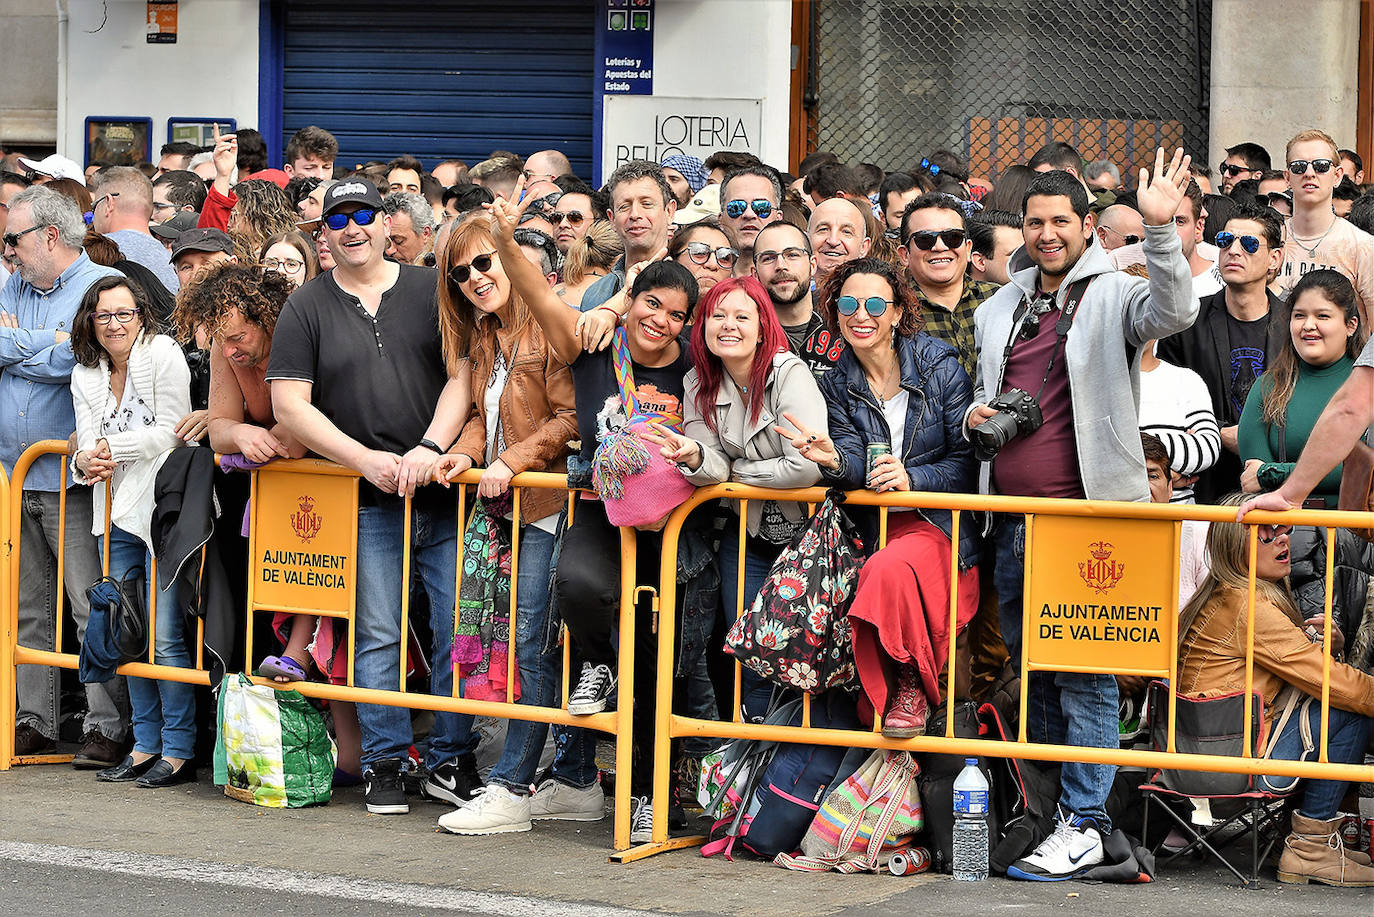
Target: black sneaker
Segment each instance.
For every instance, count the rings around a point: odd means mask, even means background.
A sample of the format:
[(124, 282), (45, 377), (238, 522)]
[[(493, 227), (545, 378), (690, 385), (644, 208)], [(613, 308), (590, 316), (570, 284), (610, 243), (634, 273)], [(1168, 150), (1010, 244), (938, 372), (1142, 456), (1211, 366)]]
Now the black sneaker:
[(461, 755), (435, 767), (424, 782), (422, 789), (423, 794), (432, 799), (459, 806), (470, 800), (484, 787), (478, 772), (475, 755), (470, 753)]
[(366, 808), (370, 814), (407, 814), (409, 809), (402, 783), (402, 761), (395, 759), (378, 761), (364, 771), (364, 792)]
[(616, 679), (609, 666), (602, 664), (593, 667), (590, 663), (584, 663), (580, 678), (576, 687), (571, 693), (568, 700), (568, 713), (575, 715), (588, 715), (602, 712), (607, 709), (608, 700), (615, 691)]

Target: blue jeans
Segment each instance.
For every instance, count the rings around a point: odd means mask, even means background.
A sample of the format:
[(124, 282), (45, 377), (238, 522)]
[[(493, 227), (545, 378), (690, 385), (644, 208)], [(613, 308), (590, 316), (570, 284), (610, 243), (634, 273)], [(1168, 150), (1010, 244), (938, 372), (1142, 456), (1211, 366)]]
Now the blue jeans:
[[(195, 738), (195, 698), (193, 685), (181, 682), (129, 677), (127, 682), (132, 711), (132, 725), (135, 752), (186, 760), (193, 758)], [(185, 617), (177, 602), (176, 585), (158, 593), (155, 618), (154, 659), (157, 664), (187, 668), (193, 668), (192, 657), (186, 645), (186, 628)], [(143, 568), (146, 586), (151, 566), (148, 548), (140, 538), (112, 525), (109, 532), (110, 576), (120, 581), (132, 569)]]
[[(1333, 707), (1329, 711), (1329, 730), (1328, 759), (1334, 763), (1358, 764), (1363, 762), (1364, 751), (1374, 719)], [(1306, 752), (1302, 735), (1302, 707), (1297, 708), (1284, 726), (1273, 746), (1270, 757), (1281, 760), (1316, 760), (1321, 737), (1320, 702), (1315, 701), (1307, 705), (1306, 716), (1314, 747), (1311, 752)], [(1315, 820), (1327, 820), (1335, 817), (1348, 785), (1346, 781), (1306, 780), (1303, 784), (1303, 796), (1299, 814)], [(1262, 786), (1272, 792), (1287, 793), (1293, 790), (1298, 778), (1266, 776), (1260, 778)]]
[[(521, 694), (519, 704), (547, 707), (554, 705), (559, 680), (560, 654), (544, 652), (545, 635), (548, 625), (551, 564), (556, 542), (555, 536), (532, 525), (521, 526), (517, 578), (515, 642)], [(516, 793), (527, 793), (535, 777), (539, 761), (548, 733), (548, 724), (521, 720), (510, 720), (502, 755), (490, 773), (487, 782), (499, 784)]]
[[(1030, 741), (1084, 747), (1119, 748), (1119, 700), (1116, 679), (1110, 675), (1037, 672), (1022, 680), (1022, 690), (1028, 690), (1027, 715), (1027, 734)], [(1023, 517), (1003, 514), (997, 518), (993, 541), (994, 560), (993, 581), (998, 594), (999, 616), (1003, 637), (1013, 662), (1019, 667), (1021, 650), (1025, 548), (1025, 526)], [(1111, 821), (1104, 807), (1114, 781), (1116, 766), (1065, 761), (1061, 770), (1060, 807), (1094, 820), (1104, 836), (1111, 832)]]
[[(718, 553), (718, 563), (721, 579), (721, 600), (725, 615), (727, 631), (736, 619), (739, 560), (738, 521), (727, 525)], [(778, 545), (769, 553), (765, 553), (757, 542), (747, 541), (745, 550), (743, 611), (747, 611), (757, 596), (773, 564), (785, 546)], [(760, 719), (766, 715), (774, 685), (745, 666), (741, 671), (741, 702), (744, 720)], [(693, 703), (688, 715), (714, 719), (714, 716), (704, 716)]]
[[(403, 642), (400, 625), (404, 509), (397, 505), (362, 507), (359, 512), (356, 614), (355, 683), (360, 687), (397, 691), (400, 683), (400, 655)], [(457, 539), (455, 513), (413, 508), (411, 539), (412, 561), (430, 602), (433, 643), (431, 650), (431, 693), (437, 696), (453, 696), (451, 649), (454, 613)], [(362, 736), (362, 764), (365, 770), (378, 761), (404, 759), (413, 739), (408, 708), (373, 704), (356, 705)], [(478, 741), (470, 720), (453, 713), (436, 712), (425, 762), (431, 769), (461, 754), (474, 752)]]

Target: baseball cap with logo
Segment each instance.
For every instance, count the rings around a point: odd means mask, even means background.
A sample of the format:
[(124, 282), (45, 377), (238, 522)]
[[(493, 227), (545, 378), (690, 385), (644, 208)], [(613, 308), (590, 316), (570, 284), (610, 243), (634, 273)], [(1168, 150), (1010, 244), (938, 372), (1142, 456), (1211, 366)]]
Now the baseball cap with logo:
[(348, 204), (357, 204), (379, 210), (383, 209), (383, 202), (379, 191), (370, 181), (354, 178), (340, 181), (329, 188), (325, 194), (322, 206), (321, 216), (325, 216)]
[(80, 166), (72, 160), (58, 154), (53, 154), (37, 161), (21, 157), (19, 161), (25, 168), (37, 173), (48, 176), (54, 179), (69, 178), (84, 183), (84, 175)]
[(177, 238), (172, 250), (171, 258), (173, 262), (183, 253), (192, 251), (205, 252), (224, 252), (233, 255), (234, 248), (232, 240), (224, 231), (214, 228), (194, 228), (183, 231)]

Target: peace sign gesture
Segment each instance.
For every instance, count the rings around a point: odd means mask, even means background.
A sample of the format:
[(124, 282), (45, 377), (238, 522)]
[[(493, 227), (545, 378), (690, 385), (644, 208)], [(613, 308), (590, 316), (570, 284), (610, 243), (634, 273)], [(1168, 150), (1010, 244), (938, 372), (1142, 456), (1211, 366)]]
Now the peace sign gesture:
[(1181, 147), (1176, 150), (1166, 170), (1164, 149), (1160, 147), (1156, 152), (1153, 176), (1144, 167), (1140, 171), (1137, 196), (1137, 207), (1146, 226), (1160, 226), (1172, 223), (1175, 213), (1183, 199), (1186, 187), (1191, 178), (1190, 167), (1192, 157), (1185, 155)]
[(525, 180), (523, 174), (518, 180), (512, 194), (513, 201), (497, 196), (494, 201), (481, 205), (490, 215), (493, 233), (500, 242), (512, 239), (514, 230), (518, 227), (520, 219), (533, 201), (533, 197), (520, 200)]
[(838, 452), (833, 442), (827, 434), (811, 430), (789, 412), (784, 412), (783, 416), (794, 429), (790, 430), (780, 425), (774, 425), (774, 431), (790, 441), (794, 448), (805, 458), (825, 468), (837, 471), (840, 467)]
[(702, 461), (701, 447), (694, 439), (678, 434), (656, 420), (648, 424), (648, 430), (645, 434), (646, 439), (660, 446), (660, 454), (666, 459), (684, 466), (691, 471), (695, 471), (701, 467)]

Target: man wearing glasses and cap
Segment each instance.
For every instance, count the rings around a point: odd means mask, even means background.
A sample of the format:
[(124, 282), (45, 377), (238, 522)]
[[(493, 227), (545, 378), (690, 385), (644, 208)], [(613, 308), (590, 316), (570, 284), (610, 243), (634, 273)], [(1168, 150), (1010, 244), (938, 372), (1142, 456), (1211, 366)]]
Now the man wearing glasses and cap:
[[(433, 638), (431, 689), (435, 695), (451, 696), (453, 667), (448, 657), (452, 636), (457, 538), (454, 505), (448, 491), (429, 483), (438, 458), (456, 439), (470, 396), (466, 371), (450, 380), (441, 351), (434, 271), (385, 259), (391, 222), (375, 185), (359, 179), (346, 179), (328, 188), (322, 205), (322, 230), (336, 267), (291, 293), (274, 329), (267, 374), (276, 420), (310, 451), (361, 473), (356, 594), (355, 678), (358, 687), (396, 690), (399, 678), (405, 497), (414, 496), (410, 520), (412, 553), (430, 601)], [(403, 782), (412, 735), (406, 708), (359, 703), (366, 807), (377, 815), (409, 812)], [(430, 733), (427, 760), (431, 781), (445, 787), (478, 785), (475, 760), (476, 733), (464, 734), (456, 714), (440, 712)]]
[[(81, 248), (86, 226), (73, 200), (43, 187), (31, 187), (11, 197), (2, 253), (17, 269), (0, 292), (0, 412), (0, 465), (12, 470), (21, 454), (37, 441), (67, 439), (76, 429), (69, 376), (75, 362), (70, 346), (71, 322), (87, 290), (97, 280), (120, 272), (93, 263)], [(86, 589), (102, 575), (93, 529), (91, 488), (71, 485), (61, 455), (39, 457), (24, 479), (18, 534), (24, 546), (19, 573), (18, 643), (43, 650), (54, 648), (57, 590), (64, 588), (81, 639), (90, 613)], [(122, 678), (87, 686), (83, 745), (73, 764), (79, 768), (110, 768), (122, 760), (128, 723), (119, 710), (126, 708)], [(22, 756), (52, 753), (59, 723), (56, 671), (48, 667), (20, 666), (17, 673), (18, 703), (15, 754)], [(60, 509), (65, 489), (65, 523)]]

